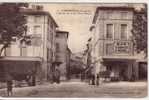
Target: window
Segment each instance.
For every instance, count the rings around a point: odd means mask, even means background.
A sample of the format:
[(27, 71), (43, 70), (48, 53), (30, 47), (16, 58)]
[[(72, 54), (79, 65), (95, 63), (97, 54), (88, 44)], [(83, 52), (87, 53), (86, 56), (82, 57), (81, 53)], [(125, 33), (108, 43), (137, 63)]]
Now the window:
[(39, 23), (41, 18), (40, 16), (35, 16), (34, 18), (34, 22), (37, 23)]
[(5, 52), (6, 54), (4, 55), (9, 56), (11, 56), (11, 47), (10, 46), (5, 49), (6, 51)]
[(127, 12), (121, 12), (121, 18), (123, 19), (127, 19)]
[(108, 19), (112, 18), (112, 11), (107, 11), (106, 16), (107, 20)]
[(50, 32), (48, 32), (47, 35), (47, 40), (50, 40)]
[(47, 60), (49, 61), (50, 60), (49, 57), (49, 53), (50, 49), (48, 47), (47, 49)]
[(56, 43), (56, 52), (60, 52), (60, 47), (59, 43)]
[(127, 24), (121, 24), (121, 39), (127, 39)]
[(27, 48), (25, 47), (21, 47), (21, 56), (27, 56)]
[(113, 45), (111, 44), (106, 44), (106, 53), (107, 55), (111, 55), (113, 52)]
[(60, 58), (60, 57), (57, 53), (56, 55), (56, 60), (59, 60)]
[(38, 10), (43, 10), (43, 6), (39, 5), (37, 5), (36, 8)]
[(41, 28), (38, 24), (37, 26), (34, 26), (34, 34), (41, 34)]
[(26, 32), (29, 33), (30, 33), (30, 27), (28, 26), (26, 26)]
[(113, 24), (107, 24), (107, 25), (106, 29), (107, 27), (106, 32), (106, 38), (111, 39), (113, 38), (113, 32), (114, 34), (113, 28)]
[(50, 25), (51, 31), (53, 28), (53, 23), (51, 21)]
[(59, 37), (59, 35), (60, 34), (56, 33), (56, 37)]
[(62, 34), (58, 33), (56, 33), (56, 37), (58, 38), (62, 38), (64, 36)]

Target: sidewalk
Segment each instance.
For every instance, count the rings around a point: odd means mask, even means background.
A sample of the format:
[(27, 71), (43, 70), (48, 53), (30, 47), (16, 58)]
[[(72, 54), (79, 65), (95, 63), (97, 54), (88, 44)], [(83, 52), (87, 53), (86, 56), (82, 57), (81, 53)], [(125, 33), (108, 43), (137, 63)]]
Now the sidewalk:
[(130, 82), (125, 81), (122, 81), (118, 82), (113, 82), (103, 83), (100, 85), (105, 86), (112, 86), (110, 87), (114, 86), (121, 87), (121, 86), (126, 87), (136, 87), (147, 86), (147, 82), (146, 81), (142, 81)]
[[(15, 88), (13, 89), (14, 95), (14, 97), (104, 97), (108, 96), (108, 97), (112, 96), (117, 97), (125, 97), (126, 99), (127, 95), (129, 97), (143, 97), (146, 95), (147, 91), (147, 82), (115, 82), (103, 83), (98, 86), (92, 85), (88, 85), (88, 83), (84, 82), (80, 82), (72, 81), (70, 82), (61, 82), (60, 84), (56, 84), (56, 83), (51, 84), (48, 82), (42, 83), (44, 84), (28, 87)], [(4, 89), (0, 89), (0, 96), (6, 97), (6, 88)]]

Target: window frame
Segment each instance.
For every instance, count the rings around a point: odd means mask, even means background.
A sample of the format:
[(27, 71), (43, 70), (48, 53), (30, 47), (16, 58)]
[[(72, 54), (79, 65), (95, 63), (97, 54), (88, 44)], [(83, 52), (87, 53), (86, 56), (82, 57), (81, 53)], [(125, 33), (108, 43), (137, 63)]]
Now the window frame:
[[(20, 51), (20, 56), (27, 56), (27, 47), (25, 46), (21, 46)], [(25, 50), (25, 53), (22, 52)]]
[[(109, 51), (108, 46), (114, 47), (112, 43), (106, 43), (106, 47), (105, 52), (106, 50), (106, 55), (112, 55), (114, 52), (114, 48), (110, 48), (110, 49)], [(110, 50), (110, 54), (109, 52)]]
[(42, 18), (41, 17), (40, 15), (36, 15), (35, 17), (34, 15), (34, 23), (40, 23), (40, 20), (38, 20)]
[[(33, 34), (41, 34), (41, 30), (40, 33), (36, 32), (35, 31), (35, 27), (39, 27), (40, 30), (41, 28), (41, 26), (39, 25), (34, 25), (33, 28)], [(36, 31), (37, 31), (37, 30), (36, 29)]]
[[(114, 24), (110, 23), (106, 23), (105, 34), (105, 38), (107, 39), (111, 39), (109, 40), (114, 39)], [(107, 36), (108, 30), (107, 32), (108, 28), (107, 27), (108, 25), (112, 25), (112, 36), (113, 37), (109, 38)]]
[[(128, 11), (122, 11), (120, 12), (121, 19), (128, 19)], [(125, 15), (124, 17), (123, 15)], [(126, 13), (124, 14), (124, 13)]]
[[(128, 25), (125, 23), (121, 23), (120, 26), (120, 39), (123, 40), (127, 40), (128, 38)], [(126, 34), (124, 39), (123, 37), (122, 39), (122, 25), (126, 25), (126, 33), (123, 34)]]
[(56, 43), (55, 47), (56, 45), (56, 52), (60, 52), (60, 44), (58, 43)]

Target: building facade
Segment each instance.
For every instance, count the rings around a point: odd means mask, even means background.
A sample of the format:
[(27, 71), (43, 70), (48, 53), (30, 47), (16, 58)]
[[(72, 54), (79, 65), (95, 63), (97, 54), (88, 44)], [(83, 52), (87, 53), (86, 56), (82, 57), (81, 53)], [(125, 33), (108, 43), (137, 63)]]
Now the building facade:
[(69, 81), (70, 77), (70, 64), (71, 54), (72, 54), (71, 50), (67, 47), (66, 60), (66, 71), (67, 71), (66, 75), (67, 73), (66, 77)]
[(25, 31), (25, 36), (29, 37), (31, 43), (27, 44), (25, 42), (18, 38), (14, 37), (15, 38), (15, 42), (11, 42), (13, 43), (3, 52), (2, 56), (21, 57), (27, 58), (32, 57), (37, 57), (42, 59), (42, 63), (41, 68), (42, 68), (41, 73), (42, 71), (41, 76), (42, 78), (46, 79), (49, 73), (50, 68), (51, 64), (55, 59), (55, 39), (56, 29), (58, 26), (55, 21), (52, 17), (49, 12), (44, 11), (42, 6), (36, 5), (38, 6), (34, 5), (32, 6), (34, 7), (30, 6), (28, 7), (30, 8), (26, 8), (22, 9), (22, 12), (25, 16), (27, 20), (27, 25), (26, 23), (27, 29), (26, 33)]
[(91, 31), (93, 35), (92, 44), (92, 63), (93, 63), (96, 70), (95, 76), (98, 73), (102, 72), (107, 71), (114, 73), (114, 77), (118, 78), (120, 80), (130, 80), (135, 77), (137, 80), (138, 76), (138, 67), (136, 63), (136, 58), (134, 54), (134, 48), (133, 43), (131, 40), (132, 34), (131, 32), (132, 28), (133, 16), (134, 12), (134, 8), (126, 6), (118, 6), (114, 7), (106, 6), (100, 6), (102, 7), (97, 7), (93, 21), (94, 26), (92, 27)]
[(69, 66), (70, 53), (69, 55), (70, 51), (68, 51), (68, 48), (67, 41), (69, 33), (65, 31), (61, 31), (57, 30), (56, 33), (56, 42), (55, 47), (56, 45), (56, 50), (55, 61), (60, 62), (61, 62), (60, 67), (59, 65), (60, 73), (61, 75), (60, 80), (66, 80), (67, 78), (67, 69)]

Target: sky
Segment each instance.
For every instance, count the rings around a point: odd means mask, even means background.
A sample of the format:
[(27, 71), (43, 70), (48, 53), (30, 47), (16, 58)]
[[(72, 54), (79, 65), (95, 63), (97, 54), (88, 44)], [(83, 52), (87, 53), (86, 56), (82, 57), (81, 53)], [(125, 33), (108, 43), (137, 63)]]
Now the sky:
[(88, 39), (91, 35), (89, 29), (92, 24), (92, 20), (93, 18), (94, 12), (96, 8), (97, 7), (89, 5), (75, 4), (44, 4), (45, 11), (46, 10), (50, 12), (50, 13), (53, 17), (57, 23), (59, 27), (60, 30), (67, 31), (69, 32), (68, 42), (68, 46), (71, 50), (73, 53), (80, 52), (81, 52), (86, 49), (86, 44)]
[[(67, 31), (69, 32), (68, 43), (68, 47), (71, 49), (72, 53), (76, 53), (84, 51), (86, 48), (87, 41), (91, 36), (92, 35), (89, 29), (92, 24), (92, 22), (95, 12), (97, 6), (102, 5), (102, 4), (70, 4), (66, 4), (63, 3), (59, 4), (41, 4), (44, 6), (44, 10), (49, 11), (52, 16), (55, 20), (59, 27), (59, 30)], [(117, 4), (118, 6), (120, 5), (118, 4)]]

